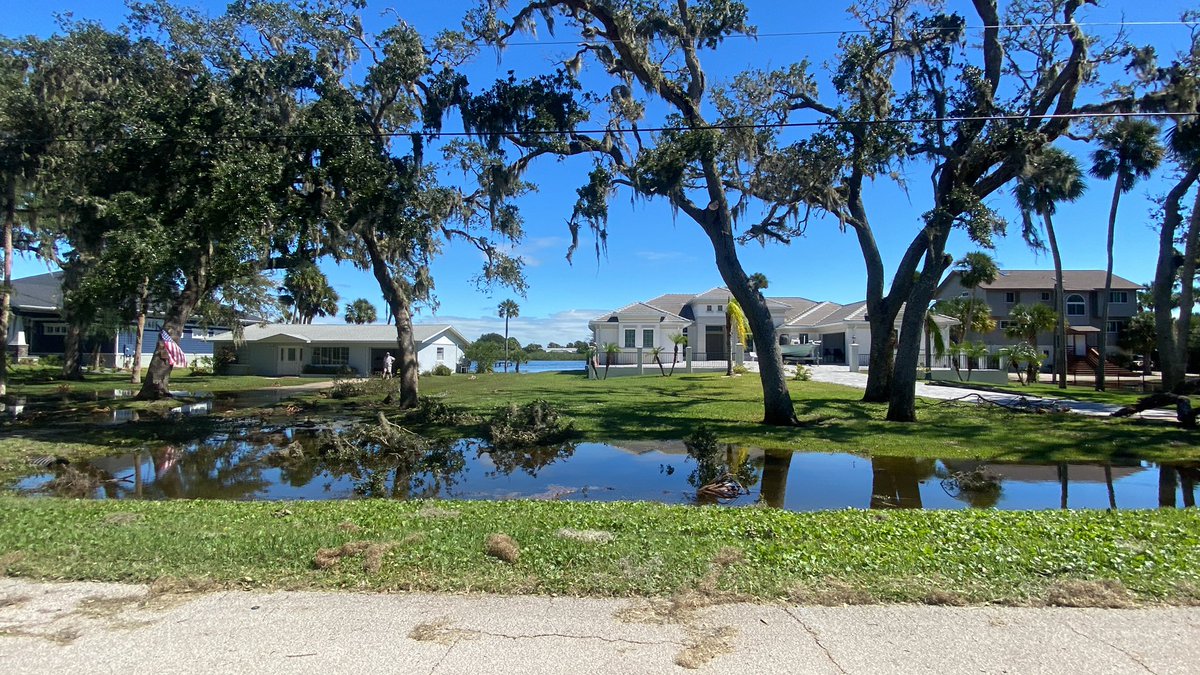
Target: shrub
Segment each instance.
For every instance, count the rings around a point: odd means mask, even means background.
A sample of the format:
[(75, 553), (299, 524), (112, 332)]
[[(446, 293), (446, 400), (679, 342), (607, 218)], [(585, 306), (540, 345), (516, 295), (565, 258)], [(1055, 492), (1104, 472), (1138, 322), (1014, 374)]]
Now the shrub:
[(741, 364), (736, 364), (733, 368), (733, 374), (744, 375), (750, 371), (747, 367)]
[(227, 372), (228, 366), (238, 363), (237, 349), (230, 345), (222, 345), (215, 350), (213, 358), (213, 368), (216, 373), (223, 374)]
[(202, 356), (194, 359), (191, 365), (190, 376), (205, 376), (212, 375), (214, 371), (214, 361), (213, 357), (206, 356)]
[(41, 356), (39, 363), (44, 366), (57, 367), (61, 367), (63, 364), (63, 359), (61, 355), (51, 355)]
[(797, 367), (794, 379), (798, 381), (810, 381), (812, 376), (811, 370), (807, 367), (803, 365), (797, 365)]
[(437, 376), (449, 376), (453, 373), (452, 369), (448, 366), (444, 364), (439, 364), (432, 369), (432, 375)]
[(331, 375), (340, 376), (357, 376), (357, 371), (353, 368), (345, 364), (337, 365), (321, 365), (305, 364), (302, 369), (303, 374)]
[(339, 379), (335, 380), (330, 392), (330, 398), (341, 399), (367, 395), (386, 395), (395, 391), (398, 386), (398, 380), (370, 379)]

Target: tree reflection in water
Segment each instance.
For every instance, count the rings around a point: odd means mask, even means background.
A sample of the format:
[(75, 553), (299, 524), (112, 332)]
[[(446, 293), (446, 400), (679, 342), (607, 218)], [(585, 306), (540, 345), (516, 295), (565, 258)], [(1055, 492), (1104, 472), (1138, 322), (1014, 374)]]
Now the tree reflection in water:
[(905, 457), (872, 457), (871, 461), (872, 467), (872, 487), (870, 508), (875, 509), (900, 508), (923, 508), (919, 484), (935, 475), (936, 460)]
[(688, 456), (696, 462), (696, 466), (687, 478), (688, 483), (697, 489), (695, 501), (701, 504), (712, 504), (720, 502), (720, 498), (701, 489), (714, 483), (731, 481), (746, 492), (759, 482), (758, 468), (750, 461), (748, 448), (718, 442), (714, 433), (706, 426), (702, 424), (684, 442)]

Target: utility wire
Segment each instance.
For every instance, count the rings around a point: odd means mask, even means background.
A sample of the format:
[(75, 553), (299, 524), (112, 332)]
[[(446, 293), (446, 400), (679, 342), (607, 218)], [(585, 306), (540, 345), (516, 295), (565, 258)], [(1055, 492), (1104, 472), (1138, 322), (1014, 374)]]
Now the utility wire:
[[(1068, 119), (1178, 118), (1199, 116), (1200, 112), (1080, 112), (1059, 114), (1025, 115), (952, 116), (917, 118), (894, 118), (863, 120), (823, 120), (799, 122), (714, 124), (694, 127), (680, 126), (658, 126), (630, 128), (609, 128), (546, 130), (534, 132), (522, 132), (518, 130), (494, 131), (421, 131), (415, 130), (384, 132), (378, 135), (386, 137), (420, 136), (439, 137), (502, 137), (525, 133), (546, 136), (571, 136), (689, 131), (723, 131), (821, 127), (903, 125)], [(201, 135), (183, 136), (136, 136), (97, 138), (65, 136), (36, 139), (0, 139), (0, 143), (15, 145), (43, 144), (56, 142), (69, 143), (109, 143), (133, 141), (157, 142), (214, 141), (260, 141), (317, 138), (374, 138), (376, 134), (368, 132), (322, 132), (318, 133)]]
[[(1159, 27), (1192, 26), (1192, 23), (1178, 20), (1161, 21), (1090, 22), (1063, 23), (1059, 22), (1037, 23), (1013, 23), (977, 26), (963, 26), (964, 31), (979, 32), (989, 29), (1021, 29), (1079, 27)], [(754, 34), (740, 33), (724, 36), (723, 39), (749, 39), (844, 35), (853, 34), (868, 34), (872, 32), (868, 29), (847, 29), (839, 30), (829, 29), (827, 30), (775, 32), (758, 33)], [(518, 46), (522, 47), (533, 46), (578, 45), (587, 41), (581, 38), (576, 40), (563, 40), (506, 42), (503, 46)], [(960, 29), (952, 27), (931, 27), (922, 28), (923, 31), (954, 31)], [(624, 42), (620, 40), (606, 39), (602, 42)]]

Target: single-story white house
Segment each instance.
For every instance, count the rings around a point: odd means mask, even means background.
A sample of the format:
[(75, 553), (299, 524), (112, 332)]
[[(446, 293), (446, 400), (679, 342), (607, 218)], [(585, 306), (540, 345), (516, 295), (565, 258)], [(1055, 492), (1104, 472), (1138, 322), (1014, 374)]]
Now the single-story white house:
[[(688, 347), (695, 361), (721, 361), (727, 359), (730, 343), (725, 324), (725, 308), (732, 296), (726, 287), (716, 287), (698, 295), (668, 294), (643, 302), (636, 302), (593, 319), (589, 323), (596, 345), (616, 344), (621, 350), (611, 362), (615, 365), (635, 363), (637, 350), (661, 347), (668, 356), (675, 349), (670, 336), (678, 334), (688, 336)], [(855, 344), (860, 367), (869, 364), (870, 331), (865, 302), (846, 304), (815, 301), (798, 297), (766, 297), (781, 345), (803, 344), (820, 342), (821, 363), (849, 365), (850, 345)], [(948, 344), (948, 329), (959, 322), (949, 317), (934, 315), (934, 321)], [(904, 314), (902, 310), (895, 322), (898, 331)], [(920, 363), (924, 363), (924, 339)]]
[[(245, 327), (241, 341), (235, 342), (232, 332), (221, 333), (211, 338), (215, 350), (230, 347), (236, 348), (238, 369), (253, 374), (271, 376), (299, 375), (305, 372), (332, 373), (345, 366), (361, 376), (381, 371), (385, 354), (391, 352), (395, 357), (397, 349), (396, 327), (392, 325), (316, 324), (266, 324)], [(445, 365), (454, 371), (470, 342), (449, 324), (413, 326), (420, 371), (428, 371), (439, 365)]]

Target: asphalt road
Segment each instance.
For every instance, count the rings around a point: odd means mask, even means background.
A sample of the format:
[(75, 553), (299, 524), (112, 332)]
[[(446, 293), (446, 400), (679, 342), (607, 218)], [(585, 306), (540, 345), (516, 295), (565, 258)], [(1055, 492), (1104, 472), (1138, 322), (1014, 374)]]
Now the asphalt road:
[(1196, 673), (1200, 663), (1200, 608), (1118, 610), (900, 606), (822, 607), (728, 604), (693, 609), (644, 601), (519, 596), (230, 591), (156, 596), (143, 586), (84, 583), (50, 584), (0, 578), (0, 669), (7, 673), (117, 672), (192, 673), (266, 672), (539, 673), (659, 673), (676, 672), (815, 673)]

